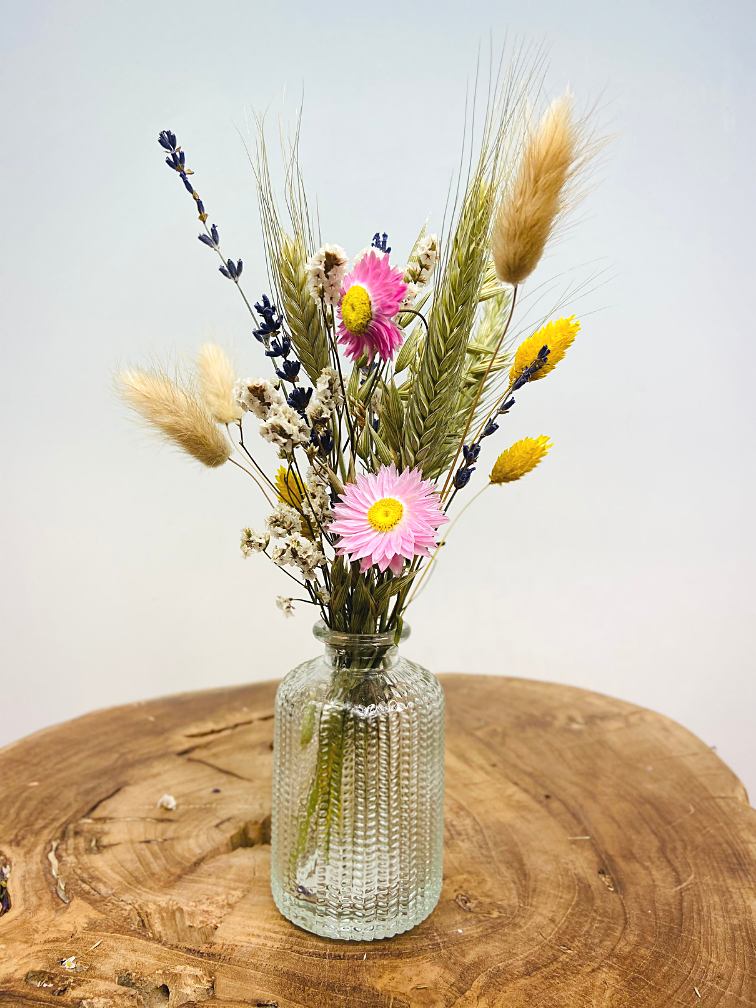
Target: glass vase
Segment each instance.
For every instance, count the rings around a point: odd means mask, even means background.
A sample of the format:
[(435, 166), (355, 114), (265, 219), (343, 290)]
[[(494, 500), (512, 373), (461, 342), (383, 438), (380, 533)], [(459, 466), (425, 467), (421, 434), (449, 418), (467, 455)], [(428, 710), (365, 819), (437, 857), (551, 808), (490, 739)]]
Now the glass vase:
[[(281, 683), (276, 697), (272, 829), (272, 891), (277, 907), (290, 921), (315, 934), (337, 939), (368, 940), (389, 937), (412, 928), (430, 914), (438, 900), (442, 884), (444, 701), (441, 685), (429, 671), (399, 655), (394, 633), (354, 634), (332, 631), (319, 622), (313, 632), (325, 645), (325, 655), (304, 663), (290, 672)], [(406, 639), (410, 630), (405, 626), (400, 639)]]

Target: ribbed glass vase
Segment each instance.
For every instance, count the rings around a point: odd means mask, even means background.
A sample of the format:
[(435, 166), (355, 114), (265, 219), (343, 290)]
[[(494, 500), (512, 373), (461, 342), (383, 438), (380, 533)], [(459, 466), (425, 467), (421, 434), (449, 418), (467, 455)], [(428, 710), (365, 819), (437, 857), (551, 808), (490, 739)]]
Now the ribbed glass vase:
[(429, 915), (439, 899), (442, 881), (444, 699), (439, 681), (426, 670), (398, 654), (394, 633), (356, 635), (332, 631), (319, 622), (313, 632), (325, 645), (325, 655), (298, 666), (281, 683), (276, 698), (272, 835), (272, 892), (282, 915), (310, 932), (337, 939), (364, 940), (384, 938), (409, 930)]

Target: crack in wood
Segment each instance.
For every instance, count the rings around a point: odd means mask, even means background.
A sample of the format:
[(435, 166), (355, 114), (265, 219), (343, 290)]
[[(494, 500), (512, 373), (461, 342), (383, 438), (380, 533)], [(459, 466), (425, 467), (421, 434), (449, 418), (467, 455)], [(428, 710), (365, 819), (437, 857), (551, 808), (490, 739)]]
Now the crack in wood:
[(145, 822), (166, 823), (174, 821), (166, 818), (143, 816), (123, 816), (125, 817), (114, 816), (110, 817), (105, 816), (101, 817), (89, 817), (78, 820), (79, 823), (100, 823), (104, 824), (122, 822)]
[(274, 717), (274, 712), (265, 715), (233, 723), (233, 724), (198, 732), (192, 732), (184, 733), (184, 737), (189, 738), (200, 738), (232, 731), (239, 727), (247, 726), (254, 723), (272, 720)]
[(98, 838), (94, 837), (90, 839), (95, 842), (94, 849), (87, 852), (93, 854), (121, 846), (137, 844), (150, 844), (175, 842), (176, 837), (162, 838), (153, 838), (137, 840), (118, 841), (105, 844), (96, 843)]
[(23, 979), (25, 983), (31, 986), (48, 990), (52, 995), (59, 996), (64, 994), (68, 991), (70, 984), (69, 979), (62, 978), (48, 971), (38, 970), (32, 970), (27, 972)]
[(56, 892), (60, 899), (65, 903), (70, 903), (70, 897), (66, 894), (65, 887), (65, 882), (60, 875), (59, 869), (60, 867), (56, 852), (60, 842), (59, 840), (53, 840), (47, 856), (51, 866), (51, 872), (56, 885)]
[(199, 763), (209, 767), (222, 773), (247, 783), (254, 783), (251, 779), (243, 776), (231, 770), (219, 766), (215, 764), (197, 757), (188, 756), (186, 761)]
[(130, 970), (119, 971), (116, 980), (118, 986), (136, 991), (139, 1002), (146, 1008), (159, 1008), (163, 1005), (192, 1005), (206, 1001), (214, 995), (214, 978), (201, 968), (185, 965), (164, 967), (146, 976), (137, 974)]
[(102, 804), (115, 796), (123, 789), (124, 785), (120, 785), (103, 797), (98, 800), (81, 818), (84, 819), (91, 817), (94, 811)]
[(262, 845), (269, 845), (271, 841), (271, 816), (267, 815), (262, 821), (248, 821), (229, 838), (231, 852), (240, 848), (247, 848)]
[(610, 892), (615, 892), (616, 888), (612, 879), (604, 869), (599, 869), (598, 874)]

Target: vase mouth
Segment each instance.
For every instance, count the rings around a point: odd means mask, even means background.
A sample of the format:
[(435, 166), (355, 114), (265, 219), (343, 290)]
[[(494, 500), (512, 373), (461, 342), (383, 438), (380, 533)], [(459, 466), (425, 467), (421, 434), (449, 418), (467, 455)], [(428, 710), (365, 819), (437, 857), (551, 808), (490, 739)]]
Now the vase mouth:
[(316, 638), (332, 648), (376, 648), (391, 647), (406, 640), (410, 634), (410, 628), (408, 624), (404, 623), (398, 635), (396, 630), (369, 634), (360, 634), (334, 630), (329, 627), (320, 619), (313, 625), (313, 633)]

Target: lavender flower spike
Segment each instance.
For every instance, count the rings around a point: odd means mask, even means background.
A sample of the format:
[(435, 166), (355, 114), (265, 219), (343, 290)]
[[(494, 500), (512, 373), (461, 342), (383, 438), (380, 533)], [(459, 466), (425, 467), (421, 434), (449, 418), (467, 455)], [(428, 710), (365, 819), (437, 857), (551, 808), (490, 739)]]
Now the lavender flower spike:
[(158, 139), (159, 144), (166, 150), (170, 152), (176, 150), (176, 146), (177, 140), (175, 134), (169, 130), (165, 130), (160, 132)]

